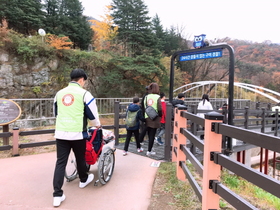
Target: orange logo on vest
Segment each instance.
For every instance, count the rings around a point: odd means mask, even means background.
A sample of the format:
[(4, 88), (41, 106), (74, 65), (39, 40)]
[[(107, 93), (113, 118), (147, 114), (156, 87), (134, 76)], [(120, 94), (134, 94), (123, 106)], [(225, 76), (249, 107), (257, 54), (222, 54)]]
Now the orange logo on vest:
[(154, 104), (154, 100), (152, 99), (148, 99), (147, 103), (150, 107), (151, 106)]
[(62, 99), (62, 103), (66, 106), (69, 106), (73, 104), (74, 100), (74, 96), (71, 94), (68, 94), (64, 95)]

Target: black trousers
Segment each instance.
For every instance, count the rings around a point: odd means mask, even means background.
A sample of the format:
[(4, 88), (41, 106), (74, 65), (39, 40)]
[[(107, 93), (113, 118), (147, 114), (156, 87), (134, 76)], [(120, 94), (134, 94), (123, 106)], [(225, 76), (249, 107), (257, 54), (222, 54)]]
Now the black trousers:
[(141, 132), (139, 138), (140, 143), (142, 143), (144, 140), (144, 138), (147, 132), (147, 127), (145, 123), (142, 123), (141, 128)]
[(139, 139), (139, 129), (135, 129), (137, 130), (127, 130), (127, 135), (124, 148), (124, 151), (128, 151), (129, 144), (132, 136), (133, 133), (136, 141), (137, 148), (140, 148), (141, 147)]
[(79, 176), (81, 182), (86, 182), (88, 177), (86, 164), (85, 159), (86, 140), (85, 139), (81, 140), (63, 140), (58, 139), (56, 140), (57, 154), (57, 158), (56, 163), (53, 180), (53, 189), (54, 187), (53, 197), (57, 197), (63, 195), (62, 185), (63, 187), (65, 170), (67, 163), (68, 159), (71, 149), (72, 149), (75, 155), (77, 167), (77, 169)]
[(147, 129), (149, 140), (148, 151), (151, 152), (152, 148), (153, 148), (155, 136), (157, 129), (158, 128), (155, 128), (147, 127)]

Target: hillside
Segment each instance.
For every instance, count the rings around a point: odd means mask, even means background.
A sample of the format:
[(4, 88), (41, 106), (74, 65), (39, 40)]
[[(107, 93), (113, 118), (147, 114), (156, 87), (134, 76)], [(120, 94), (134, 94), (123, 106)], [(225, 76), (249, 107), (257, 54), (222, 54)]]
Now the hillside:
[(268, 42), (260, 43), (254, 43), (247, 41), (235, 40), (231, 40), (227, 43), (232, 46), (235, 52), (235, 63), (236, 79), (241, 82), (246, 82), (265, 87), (275, 90), (279, 90), (280, 86), (280, 45)]

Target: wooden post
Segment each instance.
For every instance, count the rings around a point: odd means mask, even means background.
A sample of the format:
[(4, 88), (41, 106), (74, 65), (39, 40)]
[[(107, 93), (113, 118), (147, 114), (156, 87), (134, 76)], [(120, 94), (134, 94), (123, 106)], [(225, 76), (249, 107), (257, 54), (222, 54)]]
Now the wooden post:
[[(9, 145), (9, 137), (3, 137), (3, 145)], [(9, 132), (9, 125), (3, 125), (3, 132)]]
[[(176, 161), (176, 169), (177, 177), (178, 179), (183, 181), (186, 180), (186, 177), (183, 170), (180, 166), (180, 161), (186, 162), (186, 157), (183, 151), (180, 150), (180, 145), (186, 145), (187, 141), (186, 137), (182, 134), (180, 132), (180, 128), (186, 128), (187, 124), (187, 119), (183, 117), (181, 117), (181, 112), (182, 112), (188, 109), (187, 108), (186, 106), (180, 106), (175, 108), (174, 123), (174, 129), (173, 144), (173, 148), (172, 161)], [(177, 154), (176, 156), (174, 149), (176, 148), (177, 150)]]
[(13, 143), (12, 146), (12, 156), (19, 156), (19, 129), (20, 128), (17, 127), (13, 128), (13, 132), (12, 143)]
[(211, 131), (213, 121), (214, 122), (221, 122), (222, 124), (223, 119), (223, 115), (213, 111), (205, 114), (205, 125), (204, 148), (204, 157), (203, 161), (204, 165), (203, 174), (203, 182), (202, 205), (202, 210), (215, 209), (219, 209), (219, 199), (220, 199), (219, 195), (215, 194), (210, 187), (210, 180), (215, 180), (220, 181), (221, 169), (220, 165), (216, 164), (212, 161), (210, 159), (210, 153), (213, 152), (221, 152), (222, 140), (222, 135), (220, 134), (216, 134), (215, 132)]
[(172, 145), (173, 145), (172, 150), (172, 162), (176, 162), (177, 160), (177, 156), (176, 151), (178, 148), (178, 144), (177, 140), (178, 138), (179, 128), (177, 125), (177, 121), (179, 116), (179, 111), (178, 113), (176, 107), (174, 110), (174, 117), (173, 128)]

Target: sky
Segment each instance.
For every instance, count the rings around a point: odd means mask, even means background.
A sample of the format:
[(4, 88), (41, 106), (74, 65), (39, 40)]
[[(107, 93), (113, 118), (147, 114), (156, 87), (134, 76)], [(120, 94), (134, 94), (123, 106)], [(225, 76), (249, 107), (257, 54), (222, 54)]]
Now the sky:
[[(279, 6), (276, 0), (193, 0), (144, 0), (151, 18), (157, 14), (159, 17), (164, 28), (170, 29), (171, 25), (183, 30), (183, 37), (189, 40), (193, 40), (194, 35), (206, 34), (206, 38), (210, 40), (221, 39), (227, 37), (234, 39), (245, 40), (260, 43), (269, 40), (273, 43), (280, 43), (280, 28), (279, 24), (280, 18)], [(90, 16), (95, 18), (101, 20), (100, 16), (104, 16), (105, 8), (106, 5), (110, 5), (111, 0), (80, 0), (84, 8), (84, 15)]]

